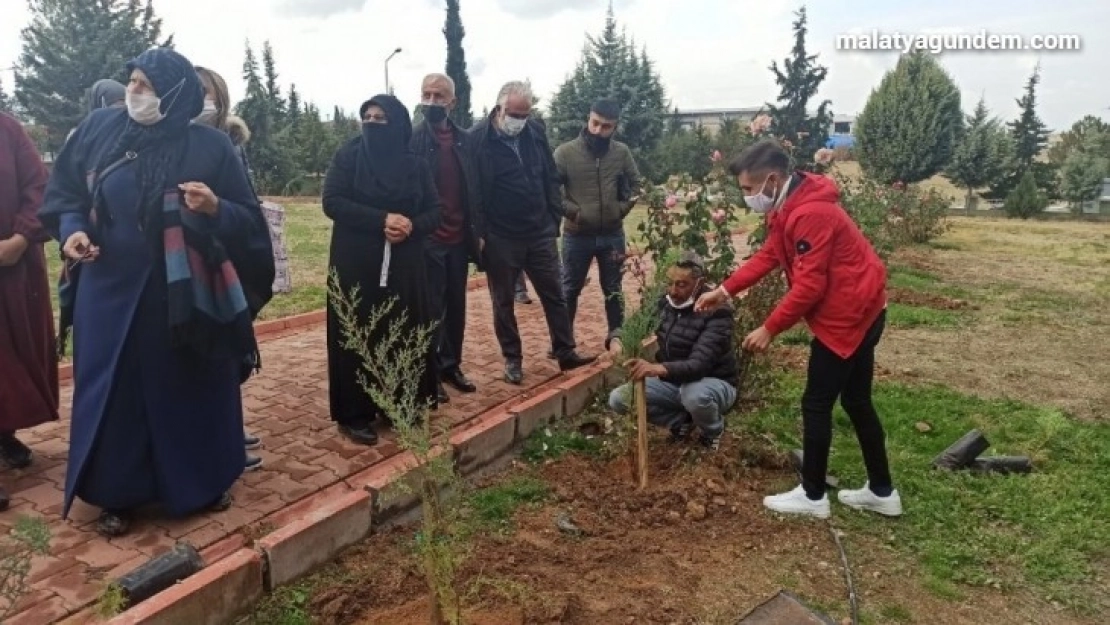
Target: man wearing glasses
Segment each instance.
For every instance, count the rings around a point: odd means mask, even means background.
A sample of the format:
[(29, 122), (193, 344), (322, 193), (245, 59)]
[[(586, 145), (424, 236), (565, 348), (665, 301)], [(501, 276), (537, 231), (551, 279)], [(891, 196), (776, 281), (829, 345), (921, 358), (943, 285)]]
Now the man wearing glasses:
[(493, 306), (495, 330), (505, 362), (505, 381), (520, 385), (524, 379), (522, 345), (514, 309), (517, 276), (522, 270), (529, 278), (542, 304), (551, 339), (553, 352), (563, 372), (591, 364), (597, 357), (583, 358), (576, 351), (561, 280), (561, 270), (556, 241), (564, 212), (559, 180), (549, 143), (542, 123), (531, 118), (534, 96), (528, 83), (514, 81), (504, 85), (498, 95), (496, 106), (488, 118), (477, 123), (470, 131), (475, 137), (483, 207), (473, 217)]

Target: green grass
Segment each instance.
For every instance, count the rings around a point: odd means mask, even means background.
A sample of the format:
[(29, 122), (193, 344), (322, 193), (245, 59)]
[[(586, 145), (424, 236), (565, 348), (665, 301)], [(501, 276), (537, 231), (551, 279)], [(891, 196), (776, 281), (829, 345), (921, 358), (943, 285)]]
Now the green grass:
[(959, 326), (964, 317), (957, 311), (941, 310), (927, 307), (906, 305), (895, 303), (890, 303), (887, 310), (887, 323), (893, 328), (909, 328), (924, 327), (947, 328)]
[[(875, 401), (886, 431), (891, 467), (907, 513), (899, 520), (885, 520), (838, 507), (833, 516), (851, 535), (864, 536), (916, 558), (925, 577), (925, 587), (938, 596), (955, 601), (962, 599), (961, 588), (986, 586), (1004, 589), (1026, 588), (1049, 600), (1082, 612), (1097, 591), (1090, 582), (1098, 567), (1110, 554), (1110, 497), (1104, 496), (1110, 485), (1110, 424), (1077, 422), (1059, 411), (1013, 402), (984, 400), (934, 386), (920, 388), (882, 382), (875, 387)], [(939, 472), (930, 468), (932, 459), (971, 428), (981, 429), (992, 445), (986, 455), (1028, 455), (1034, 459), (1035, 473), (1023, 476), (978, 476), (965, 472)], [(780, 402), (735, 422), (752, 433), (771, 433), (786, 447), (800, 446), (796, 401), (801, 391), (801, 379), (791, 377), (781, 380)], [(859, 487), (866, 478), (859, 450), (847, 417), (839, 407), (834, 416), (836, 434), (829, 469), (847, 487)], [(919, 422), (929, 423), (932, 430), (923, 434), (914, 427)]]
[(522, 458), (529, 462), (534, 464), (557, 459), (569, 453), (579, 453), (589, 455), (599, 455), (603, 448), (602, 439), (595, 437), (586, 437), (576, 430), (565, 427), (549, 427), (535, 432), (524, 442), (521, 454)]
[(549, 489), (546, 483), (535, 477), (528, 475), (520, 475), (493, 486), (478, 490), (470, 494), (463, 506), (467, 513), (468, 524), (472, 529), (505, 531), (509, 529), (512, 518), (517, 509), (523, 506), (538, 504), (546, 499)]

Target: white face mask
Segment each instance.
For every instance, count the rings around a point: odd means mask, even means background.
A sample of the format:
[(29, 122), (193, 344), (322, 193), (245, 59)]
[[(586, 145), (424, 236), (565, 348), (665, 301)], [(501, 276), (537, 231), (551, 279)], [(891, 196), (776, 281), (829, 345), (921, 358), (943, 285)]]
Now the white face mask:
[(194, 120), (199, 123), (209, 125), (213, 124), (218, 114), (218, 110), (215, 103), (211, 100), (206, 99), (202, 111)]
[(166, 108), (166, 113), (161, 112), (162, 98), (151, 94), (136, 94), (129, 90), (125, 93), (125, 101), (130, 116), (135, 122), (145, 126), (153, 125), (165, 119), (168, 112), (174, 105), (185, 83), (183, 79), (168, 91), (167, 95), (172, 94), (172, 98)]
[(125, 100), (129, 115), (136, 123), (146, 126), (154, 125), (162, 120), (167, 116), (160, 111), (161, 103), (161, 99), (151, 94), (138, 94), (128, 91), (126, 94)]
[(501, 125), (501, 131), (507, 135), (513, 137), (517, 136), (522, 132), (526, 125), (527, 120), (523, 120), (507, 116), (502, 118)]
[(666, 299), (669, 305), (673, 308), (678, 310), (682, 310), (693, 306), (696, 300), (693, 295), (685, 301), (680, 303), (675, 301), (670, 294), (666, 294)]
[(761, 187), (760, 191), (756, 194), (752, 196), (744, 196), (745, 202), (752, 211), (758, 214), (764, 214), (770, 211), (776, 206), (778, 197), (769, 197), (762, 192), (765, 190), (768, 178), (765, 181)]

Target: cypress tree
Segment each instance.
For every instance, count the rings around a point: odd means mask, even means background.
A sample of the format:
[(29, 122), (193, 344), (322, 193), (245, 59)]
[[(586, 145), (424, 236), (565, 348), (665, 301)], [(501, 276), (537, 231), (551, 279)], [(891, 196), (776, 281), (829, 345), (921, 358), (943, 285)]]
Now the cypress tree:
[(461, 19), (459, 0), (447, 0), (447, 13), (445, 25), (443, 31), (447, 44), (447, 57), (445, 73), (455, 82), (455, 94), (458, 101), (454, 110), (451, 115), (454, 122), (463, 128), (469, 128), (473, 122), (473, 117), (471, 109), (471, 86), (468, 74), (463, 43), (465, 32)]

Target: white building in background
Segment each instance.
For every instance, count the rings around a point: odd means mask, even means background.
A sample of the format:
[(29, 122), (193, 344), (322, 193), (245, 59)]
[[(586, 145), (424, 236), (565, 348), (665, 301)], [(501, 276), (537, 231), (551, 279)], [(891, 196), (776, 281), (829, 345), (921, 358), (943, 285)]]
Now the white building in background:
[[(674, 115), (683, 129), (692, 130), (700, 125), (711, 135), (715, 135), (726, 120), (735, 120), (745, 125), (761, 112), (766, 112), (765, 107), (741, 107), (739, 108), (714, 108), (678, 110)], [(835, 114), (829, 131), (830, 137), (848, 138), (853, 136), (856, 115)]]

